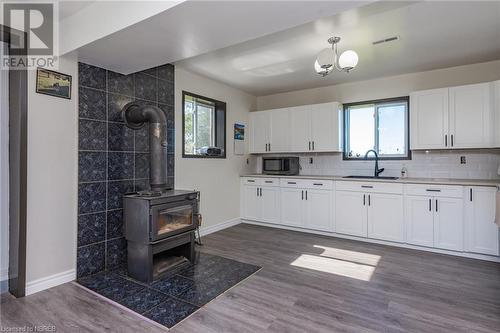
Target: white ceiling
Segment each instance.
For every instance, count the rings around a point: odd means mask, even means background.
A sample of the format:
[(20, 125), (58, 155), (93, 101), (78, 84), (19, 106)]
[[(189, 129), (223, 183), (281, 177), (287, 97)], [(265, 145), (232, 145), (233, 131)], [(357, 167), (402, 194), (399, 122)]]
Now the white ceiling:
[[(256, 95), (264, 95), (293, 90), (316, 87), (406, 73), (422, 71), (500, 59), (500, 1), (485, 2), (473, 1), (441, 2), (423, 2), (378, 2), (286, 30), (178, 62), (175, 64), (197, 73), (215, 79)], [(350, 73), (333, 73), (323, 79), (314, 73), (313, 64), (319, 51), (328, 46), (326, 39), (333, 35), (341, 37), (340, 50), (353, 49), (359, 54), (359, 65)], [(374, 46), (371, 42), (396, 35), (401, 36), (399, 41)], [(288, 8), (292, 2), (283, 2), (283, 14), (279, 17), (286, 17), (291, 12)]]
[(126, 74), (166, 63), (185, 59), (250, 40), (307, 23), (322, 17), (326, 17), (372, 2), (372, 0), (364, 1), (187, 1), (133, 25), (80, 47), (77, 52), (81, 61)]

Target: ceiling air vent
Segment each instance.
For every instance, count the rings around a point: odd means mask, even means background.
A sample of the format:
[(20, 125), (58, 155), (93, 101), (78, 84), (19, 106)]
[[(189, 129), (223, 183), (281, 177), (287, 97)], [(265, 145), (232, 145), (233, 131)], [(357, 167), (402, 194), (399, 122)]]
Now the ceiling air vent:
[(377, 45), (380, 44), (394, 41), (399, 40), (400, 37), (398, 36), (393, 36), (391, 37), (390, 37), (383, 39), (372, 42), (373, 45)]

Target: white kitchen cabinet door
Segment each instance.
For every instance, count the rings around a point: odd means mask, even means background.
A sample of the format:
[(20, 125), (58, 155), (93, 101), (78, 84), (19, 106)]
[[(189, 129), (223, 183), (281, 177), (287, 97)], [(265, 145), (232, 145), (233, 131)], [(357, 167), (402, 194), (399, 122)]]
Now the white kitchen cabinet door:
[(290, 137), (290, 152), (306, 152), (311, 151), (310, 117), (310, 110), (308, 106), (300, 106), (298, 107), (293, 107), (289, 109), (290, 115), (290, 125), (289, 129)]
[(403, 196), (396, 194), (378, 194), (370, 193), (368, 201), (368, 237), (371, 238), (397, 242), (405, 242), (404, 231), (404, 212)]
[(491, 83), (476, 84), (449, 88), (450, 117), (449, 142), (449, 147), (456, 148), (485, 148), (493, 145), (492, 134), (492, 127), (493, 121), (492, 112)]
[(271, 113), (271, 127), (269, 145), (269, 151), (277, 153), (280, 152), (288, 152), (290, 149), (290, 114), (289, 109), (275, 109), (277, 110), (265, 111)]
[(246, 219), (253, 220), (259, 220), (261, 215), (260, 197), (258, 195), (258, 186), (251, 186), (245, 185), (241, 187), (242, 194), (241, 195), (241, 203), (242, 217)]
[(311, 105), (311, 131), (312, 151), (319, 152), (341, 151), (340, 126), (341, 128), (340, 117), (339, 103), (327, 103), (323, 104)]
[(439, 149), (449, 147), (450, 143), (450, 138), (448, 135), (448, 117), (449, 113), (448, 100), (448, 88), (438, 89), (414, 92), (410, 96), (410, 118), (411, 116), (410, 126), (411, 140), (410, 145), (412, 149)]
[(333, 205), (333, 192), (328, 190), (314, 190), (308, 189), (306, 192), (306, 208), (305, 225), (306, 227), (314, 230), (329, 231), (333, 231), (333, 221), (332, 217)]
[(493, 103), (494, 125), (494, 146), (496, 147), (500, 147), (500, 80), (493, 82), (493, 86), (492, 86), (494, 98), (493, 99)]
[(280, 212), (281, 214), (280, 205), (281, 204), (280, 197), (280, 187), (261, 187), (260, 203), (261, 205), (261, 220), (265, 222), (274, 223), (280, 223)]
[(251, 132), (250, 145), (250, 153), (263, 153), (267, 152), (267, 148), (270, 141), (271, 122), (270, 113), (271, 112), (264, 111), (260, 112), (250, 112), (250, 128)]
[(466, 189), (465, 215), (466, 217), (465, 226), (465, 251), (482, 254), (495, 255), (499, 255), (499, 228), (495, 221), (495, 212), (496, 188), (490, 187), (470, 187)]
[(407, 195), (405, 199), (405, 217), (407, 232), (407, 243), (417, 245), (432, 247), (434, 246), (434, 233), (433, 208), (434, 206), (432, 197), (418, 196)]
[(305, 204), (304, 197), (304, 190), (295, 188), (281, 188), (281, 224), (289, 226), (303, 227)]
[(464, 224), (463, 215), (463, 200), (455, 198), (447, 198), (437, 197), (433, 199), (434, 201), (434, 208), (435, 212), (434, 217), (434, 247), (442, 249), (461, 251), (463, 250), (463, 222)]
[(335, 229), (337, 233), (363, 237), (367, 237), (367, 211), (366, 207), (367, 201), (367, 195), (361, 192), (340, 191), (336, 191), (335, 200), (336, 205), (335, 214)]

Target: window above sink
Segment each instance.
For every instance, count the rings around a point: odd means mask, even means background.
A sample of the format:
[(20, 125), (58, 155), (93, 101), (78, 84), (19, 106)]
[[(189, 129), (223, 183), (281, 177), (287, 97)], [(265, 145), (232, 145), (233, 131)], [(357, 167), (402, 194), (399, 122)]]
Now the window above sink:
[(397, 159), (411, 159), (409, 147), (408, 119), (409, 97), (394, 98), (354, 103), (344, 104), (344, 152), (343, 156), (345, 160), (364, 160), (365, 153), (371, 149), (377, 151), (380, 160)]

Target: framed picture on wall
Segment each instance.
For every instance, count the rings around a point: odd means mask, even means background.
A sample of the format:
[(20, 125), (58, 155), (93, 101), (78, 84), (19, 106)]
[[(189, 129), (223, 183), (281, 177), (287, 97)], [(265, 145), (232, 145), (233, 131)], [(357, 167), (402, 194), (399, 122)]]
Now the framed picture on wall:
[(36, 92), (42, 94), (68, 99), (71, 99), (72, 77), (69, 75), (45, 69), (38, 68), (37, 73)]

